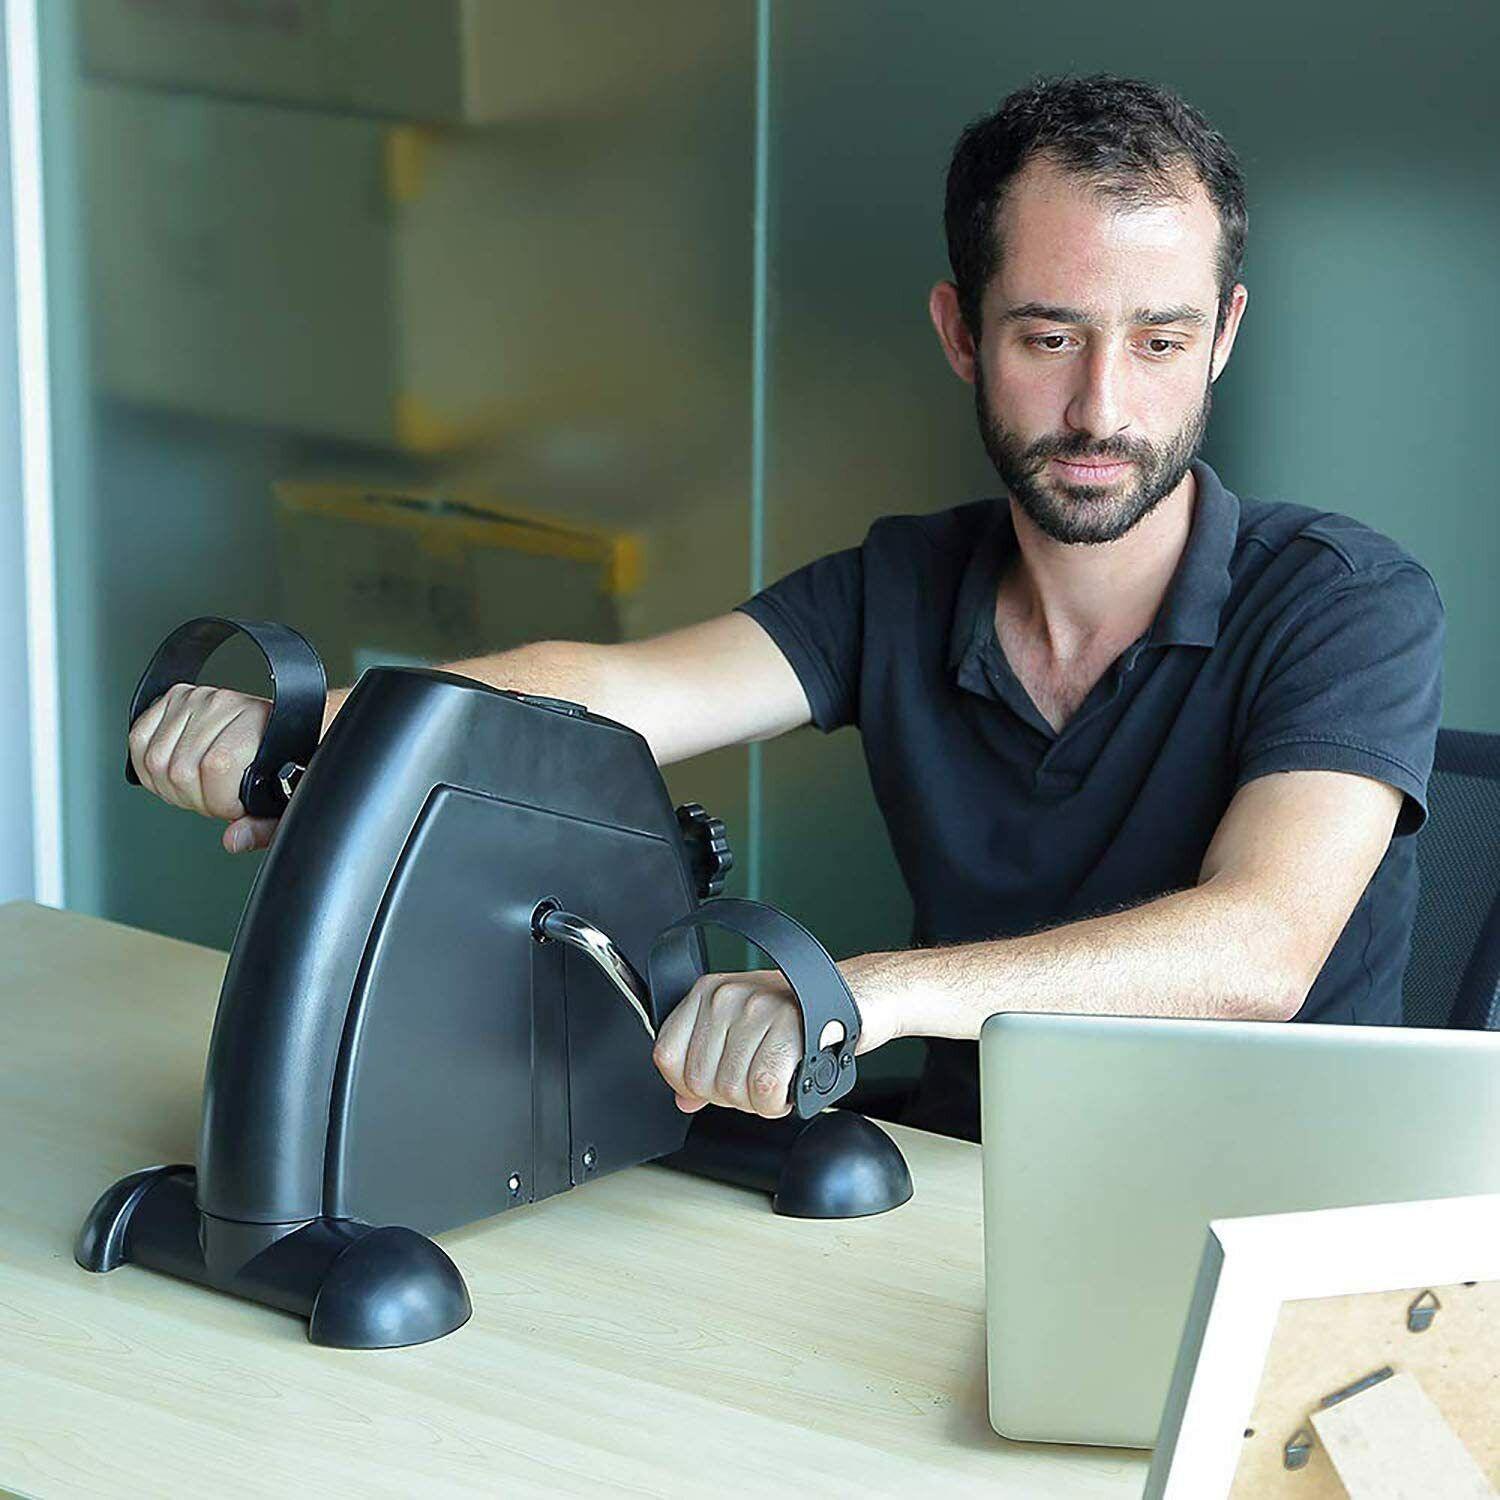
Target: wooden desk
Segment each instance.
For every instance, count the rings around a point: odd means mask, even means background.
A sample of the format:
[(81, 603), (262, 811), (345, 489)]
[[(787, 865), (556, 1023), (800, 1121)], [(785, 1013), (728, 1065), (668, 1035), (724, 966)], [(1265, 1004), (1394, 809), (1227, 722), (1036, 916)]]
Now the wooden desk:
[(896, 1128), (916, 1181), (915, 1199), (886, 1216), (830, 1223), (778, 1218), (760, 1195), (646, 1165), (440, 1238), (469, 1284), (475, 1316), (451, 1337), (398, 1351), (338, 1351), (308, 1344), (302, 1319), (128, 1265), (104, 1277), (83, 1272), (72, 1259), (73, 1236), (96, 1195), (127, 1170), (194, 1157), (204, 1061), (225, 955), (78, 914), (14, 902), (0, 910), (0, 1487), (27, 1497), (345, 1494), (394, 1496), (766, 1494), (1045, 1497), (1138, 1496), (1147, 1462), (1139, 1453), (1005, 1443), (986, 1423), (979, 1155), (972, 1145)]

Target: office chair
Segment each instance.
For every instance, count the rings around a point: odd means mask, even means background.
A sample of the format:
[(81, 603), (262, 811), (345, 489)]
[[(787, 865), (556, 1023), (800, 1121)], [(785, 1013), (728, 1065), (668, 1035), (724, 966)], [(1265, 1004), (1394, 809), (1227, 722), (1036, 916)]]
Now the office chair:
[(1433, 773), (1429, 785), (1429, 820), (1418, 837), (1417, 853), (1421, 884), (1409, 962), (1404, 977), (1403, 1007), (1406, 1025), (1500, 1030), (1500, 736), (1446, 729), (1439, 732)]

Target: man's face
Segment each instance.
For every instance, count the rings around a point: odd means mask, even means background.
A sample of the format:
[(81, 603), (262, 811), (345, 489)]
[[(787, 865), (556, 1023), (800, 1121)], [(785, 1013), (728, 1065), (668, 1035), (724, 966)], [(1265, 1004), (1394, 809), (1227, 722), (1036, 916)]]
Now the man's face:
[[(1188, 198), (1124, 211), (1093, 196), (1085, 184), (1047, 164), (1033, 161), (1014, 181), (1000, 214), (1001, 264), (983, 296), (981, 337), (973, 368), (976, 405), (984, 447), (1011, 497), (1044, 534), (1065, 543), (1108, 543), (1127, 532), (1180, 485), (1204, 438), (1212, 403), (1212, 381), (1227, 356), (1243, 302), (1233, 308), (1215, 360), (1213, 336), (1217, 296), (1213, 263), (1220, 226), (1206, 191), (1197, 183), (1183, 185)], [(1093, 472), (1065, 466), (1059, 459), (1108, 465)]]

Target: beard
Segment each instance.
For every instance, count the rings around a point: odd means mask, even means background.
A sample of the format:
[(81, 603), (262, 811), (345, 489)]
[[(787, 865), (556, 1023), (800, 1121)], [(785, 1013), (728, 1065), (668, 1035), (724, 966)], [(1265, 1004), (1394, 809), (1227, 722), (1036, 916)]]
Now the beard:
[[(976, 360), (974, 390), (981, 437), (988, 456), (1012, 499), (1044, 534), (1059, 542), (1073, 544), (1098, 544), (1114, 541), (1132, 529), (1178, 486), (1196, 456), (1205, 434), (1212, 405), (1212, 380), (1208, 380), (1198, 410), (1169, 441), (1161, 445), (1117, 439), (1101, 445), (1090, 445), (1085, 437), (1049, 437), (1027, 444), (992, 415), (981, 365)], [(1072, 484), (1061, 478), (1049, 464), (1054, 457), (1072, 461), (1132, 461), (1136, 467), (1123, 479), (1110, 484)]]

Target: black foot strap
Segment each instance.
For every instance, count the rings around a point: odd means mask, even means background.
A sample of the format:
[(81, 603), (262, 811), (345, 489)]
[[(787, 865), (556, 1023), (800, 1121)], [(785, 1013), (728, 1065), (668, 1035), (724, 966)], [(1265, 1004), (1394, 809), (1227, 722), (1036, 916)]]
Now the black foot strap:
[[(251, 816), (275, 817), (283, 813), (290, 795), (282, 783), (282, 771), (295, 767), (298, 775), (308, 764), (319, 742), (326, 701), (326, 680), (323, 665), (312, 645), (294, 629), (275, 622), (239, 620), (221, 617), (198, 617), (178, 626), (161, 642), (141, 678), (132, 699), (127, 730), (151, 703), (178, 682), (195, 683), (207, 660), (222, 643), (237, 632), (250, 637), (265, 659), (271, 679), (273, 706), (258, 754), (241, 779), (240, 801)], [(124, 774), (131, 785), (140, 784), (128, 752)]]
[[(847, 1094), (856, 1081), (855, 1052), (861, 1031), (861, 1020), (855, 1001), (831, 956), (801, 924), (773, 906), (737, 898), (719, 898), (707, 902), (661, 931), (653, 945), (649, 962), (651, 994), (657, 1009), (657, 1026), (688, 992), (679, 981), (675, 984), (698, 941), (697, 929), (712, 924), (741, 936), (759, 948), (788, 981), (802, 1015), (804, 1054), (792, 1082), (789, 1099), (799, 1117), (809, 1119)], [(836, 1021), (843, 1028), (843, 1038), (827, 1047), (818, 1045), (826, 1025)]]

